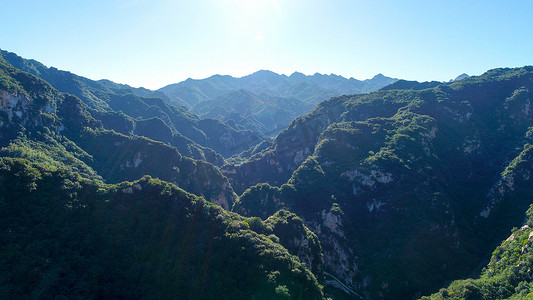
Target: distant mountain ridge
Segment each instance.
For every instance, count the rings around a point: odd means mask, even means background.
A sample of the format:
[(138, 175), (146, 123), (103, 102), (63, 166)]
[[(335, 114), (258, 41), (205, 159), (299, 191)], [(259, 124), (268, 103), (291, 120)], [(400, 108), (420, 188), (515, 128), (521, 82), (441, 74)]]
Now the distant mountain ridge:
[[(288, 76), (265, 70), (261, 70), (252, 74), (238, 78), (226, 75), (214, 75), (208, 78), (199, 80), (189, 79), (179, 83), (168, 85), (158, 90), (166, 95), (169, 103), (176, 105), (184, 105), (199, 116), (215, 118), (226, 121), (232, 120), (243, 129), (260, 130), (266, 134), (272, 135), (279, 132), (287, 126), (291, 120), (302, 114), (307, 113), (319, 103), (335, 96), (366, 93), (375, 91), (398, 80), (379, 74), (370, 79), (362, 80), (347, 78), (333, 74), (328, 75), (317, 73), (313, 75), (306, 75), (296, 72)], [(242, 110), (243, 106), (252, 106), (255, 108), (247, 111)], [(243, 97), (244, 92), (249, 95)], [(277, 116), (277, 121), (272, 117)]]
[(442, 84), (442, 82), (436, 81), (429, 81), (423, 82), (413, 81), (403, 80), (399, 80), (382, 88), (380, 89), (383, 90), (393, 90), (397, 89), (400, 90), (421, 90), (435, 87), (441, 84)]
[(168, 85), (157, 90), (166, 94), (171, 101), (177, 104), (184, 102), (191, 107), (201, 101), (212, 100), (223, 93), (232, 90), (239, 90), (244, 89), (256, 94), (266, 93), (273, 96), (295, 98), (314, 105), (333, 96), (348, 94), (358, 94), (371, 92), (398, 80), (379, 74), (370, 79), (359, 80), (352, 77), (348, 79), (342, 76), (333, 74), (328, 75), (317, 73), (313, 75), (304, 75), (303, 73), (295, 72), (289, 76), (279, 74), (266, 70), (261, 70), (252, 74), (238, 78), (227, 75), (214, 75), (205, 79), (188, 79), (182, 82)]
[(464, 73), (462, 73), (462, 74), (458, 76), (454, 79), (451, 81), (456, 81), (460, 80), (471, 77), (468, 74)]
[(436, 87), (442, 84), (455, 82), (464, 79), (471, 77), (467, 73), (463, 73), (454, 79), (452, 79), (448, 82), (432, 81), (427, 81), (423, 82), (406, 80), (401, 79), (394, 82), (381, 88), (380, 90), (392, 90), (396, 89), (401, 90), (420, 90), (432, 88)]

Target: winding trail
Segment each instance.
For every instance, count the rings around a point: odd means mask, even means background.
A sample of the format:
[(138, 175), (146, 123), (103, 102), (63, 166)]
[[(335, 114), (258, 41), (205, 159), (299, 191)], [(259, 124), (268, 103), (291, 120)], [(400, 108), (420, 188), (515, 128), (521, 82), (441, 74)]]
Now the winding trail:
[(328, 276), (335, 280), (333, 281), (337, 283), (338, 283), (345, 292), (349, 292), (349, 294), (352, 294), (360, 298), (361, 299), (365, 299), (360, 295), (358, 294), (354, 291), (341, 282), (341, 281), (331, 274), (327, 272), (324, 271), (323, 273)]

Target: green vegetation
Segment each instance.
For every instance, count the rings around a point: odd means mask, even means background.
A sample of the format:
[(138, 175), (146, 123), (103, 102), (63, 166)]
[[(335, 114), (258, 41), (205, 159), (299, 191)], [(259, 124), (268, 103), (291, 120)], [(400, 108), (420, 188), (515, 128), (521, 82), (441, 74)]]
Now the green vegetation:
[[(224, 115), (227, 122), (196, 117), (184, 108), (168, 104), (171, 97), (106, 81), (93, 81), (3, 52), (16, 69), (0, 58), (0, 229), (0, 278), (0, 297), (69, 298), (310, 299), (324, 297), (320, 281), (335, 298), (342, 294), (373, 299), (406, 299), (435, 292), (447, 282), (473, 274), (514, 225), (519, 226), (531, 202), (533, 170), (532, 67), (492, 70), (480, 76), (426, 88), (416, 84), (410, 89), (386, 89), (370, 94), (335, 97), (319, 104), (311, 113), (297, 118), (273, 140), (264, 140), (261, 134), (244, 129), (265, 121), (299, 101), (282, 104), (279, 96), (264, 96), (288, 82), (264, 71), (244, 80), (260, 79), (273, 85), (269, 90), (232, 93), (217, 99), (227, 107), (195, 104), (209, 113)], [(430, 297), (479, 299), (531, 297), (530, 240), (533, 209), (528, 212), (528, 226), (517, 229), (495, 252), (480, 278), (458, 281)], [(232, 78), (215, 76), (200, 90), (199, 81), (189, 80), (179, 90), (198, 100), (238, 86)], [(289, 84), (284, 87), (304, 99), (318, 89), (310, 83), (295, 87)], [(222, 157), (244, 151), (240, 155), (227, 160)], [(51, 85), (21, 69), (51, 81)], [(242, 108), (235, 115), (229, 106)], [(255, 102), (246, 102), (246, 98), (256, 95)], [(293, 82), (304, 75), (294, 74)]]
[(76, 298), (171, 298), (206, 299), (322, 299), (321, 288), (313, 274), (282, 246), (244, 226), (245, 219), (184, 191), (171, 184), (146, 176), (135, 182), (125, 182), (115, 185), (106, 185), (85, 179), (62, 169), (49, 169), (45, 166), (19, 159), (0, 158), (0, 221), (2, 225), (0, 255), (2, 274), (0, 281), (0, 296), (5, 299), (14, 297), (49, 298), (63, 297)]
[(19, 95), (21, 94), (33, 100), (34, 103), (41, 105), (48, 101), (48, 102), (52, 99), (60, 97), (59, 93), (43, 80), (24, 72), (21, 72), (11, 67), (12, 66), (2, 58), (0, 58), (0, 89), (8, 92), (14, 95)]
[(422, 82), (403, 80), (401, 79), (382, 88), (379, 90), (391, 90), (395, 89), (404, 90), (419, 90), (432, 88), (442, 84), (442, 82), (434, 81)]
[[(236, 196), (223, 175), (212, 164), (182, 156), (176, 148), (158, 141), (136, 136), (128, 136), (102, 128), (102, 123), (94, 118), (86, 106), (75, 96), (59, 93), (48, 84), (32, 75), (18, 70), (5, 63), (0, 69), (0, 73), (11, 80), (25, 97), (15, 104), (10, 102), (0, 108), (1, 112), (7, 114), (0, 136), (1, 153), (5, 156), (24, 158), (58, 168), (62, 167), (90, 178), (101, 179), (109, 183), (115, 183), (125, 180), (134, 180), (149, 175), (172, 182), (189, 191), (230, 209)], [(192, 145), (191, 151), (197, 150), (199, 156), (206, 159), (223, 160), (214, 151)], [(123, 114), (109, 113), (119, 117), (126, 122), (132, 119)], [(139, 100), (140, 98), (124, 96), (128, 99)], [(188, 147), (187, 142), (183, 142), (180, 147)], [(6, 97), (16, 97), (7, 92)], [(164, 106), (163, 100), (158, 101)], [(104, 112), (100, 115), (110, 115)]]
[(351, 288), (369, 298), (402, 299), (411, 298), (418, 293), (427, 294), (440, 288), (444, 282), (471, 274), (512, 227), (520, 223), (524, 211), (530, 204), (533, 191), (530, 180), (533, 173), (531, 161), (531, 98), (533, 67), (492, 70), (480, 76), (421, 90), (386, 90), (364, 95), (335, 97), (318, 105), (314, 111), (297, 119), (266, 148), (236, 165), (222, 167), (237, 191), (245, 190), (232, 209), (246, 216), (265, 217), (265, 212), (287, 209), (301, 217), (320, 239), (325, 260), (324, 270), (347, 283), (352, 282)]
[[(160, 140), (178, 148), (183, 154), (192, 158), (206, 160), (217, 165), (222, 165), (224, 160), (222, 156), (228, 156), (236, 154), (259, 143), (263, 138), (262, 134), (257, 132), (234, 127), (220, 121), (210, 120), (206, 121), (187, 111), (184, 107), (172, 105), (164, 93), (135, 88), (106, 81), (95, 81), (61, 70), (52, 67), (48, 68), (42, 64), (33, 60), (27, 60), (7, 51), (2, 51), (4, 65), (11, 67), (9, 62), (16, 68), (25, 72), (15, 71), (33, 80), (43, 79), (60, 92), (71, 94), (79, 98), (89, 109), (94, 118), (101, 121), (104, 127), (127, 135), (136, 134), (159, 140), (162, 127), (166, 131), (170, 130), (172, 134)], [(7, 77), (1, 80), (7, 89), (14, 90), (33, 91), (31, 88), (20, 89)], [(153, 120), (153, 118), (161, 119), (165, 125), (144, 120)], [(27, 95), (32, 99), (39, 99), (34, 95)], [(50, 90), (58, 93), (47, 85)], [(139, 130), (133, 131), (138, 126)]]
[(85, 178), (96, 179), (101, 180), (101, 177), (90, 167), (86, 164), (91, 162), (93, 158), (75, 144), (66, 138), (62, 136), (53, 137), (49, 134), (37, 132), (38, 133), (30, 133), (30, 139), (21, 131), (18, 137), (12, 141), (5, 147), (0, 149), (0, 156), (5, 157), (23, 158), (43, 165), (48, 169), (54, 170), (63, 169), (67, 169), (72, 172), (78, 173)]
[[(88, 109), (76, 96), (60, 93), (43, 81), (30, 74), (19, 71), (0, 59), (1, 90), (0, 207), (1, 239), (0, 254), (0, 298), (175, 298), (200, 299), (323, 299), (322, 287), (313, 274), (299, 259), (280, 244), (271, 225), (257, 218), (247, 219), (208, 202), (203, 197), (229, 209), (236, 196), (224, 176), (210, 163), (185, 157), (171, 143), (209, 159), (222, 160), (214, 151), (196, 144), (166, 126), (169, 119), (174, 126), (179, 114), (171, 113), (166, 121), (158, 117), (167, 104), (154, 98), (151, 106), (142, 106), (151, 99), (128, 95), (115, 95), (105, 101), (109, 105), (129, 101), (129, 113), (134, 115), (139, 111), (154, 112), (154, 116), (137, 120), (122, 112)], [(314, 254), (320, 261), (320, 246), (316, 237), (298, 219), (294, 219), (295, 233), (306, 232), (304, 241), (312, 241)], [(162, 140), (170, 144), (134, 135), (142, 132)], [(174, 183), (202, 197), (195, 196), (177, 187)], [(125, 133), (125, 135), (102, 127), (109, 126)], [(78, 78), (71, 74), (58, 72), (68, 78)], [(199, 120), (200, 127), (213, 125)], [(164, 129), (153, 133), (152, 128)], [(53, 73), (55, 69), (41, 69)]]
[(506, 177), (504, 176), (514, 173), (518, 169), (522, 167), (527, 167), (531, 160), (531, 156), (533, 153), (533, 145), (527, 144), (525, 144), (522, 151), (519, 156), (516, 157), (505, 169), (502, 173), (502, 177)]
[(303, 220), (297, 216), (295, 214), (285, 210), (280, 210), (265, 220), (264, 225), (272, 231), (264, 233), (273, 234), (279, 239), (279, 243), (285, 247), (292, 254), (298, 256), (315, 275), (320, 277), (322, 276), (324, 260), (323, 262), (321, 243), (315, 233), (314, 233), (305, 226)]

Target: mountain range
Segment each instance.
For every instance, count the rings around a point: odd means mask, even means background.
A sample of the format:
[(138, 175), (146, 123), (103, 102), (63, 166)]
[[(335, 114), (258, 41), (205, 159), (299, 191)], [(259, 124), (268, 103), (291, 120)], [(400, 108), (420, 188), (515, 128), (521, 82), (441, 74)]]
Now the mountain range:
[(309, 76), (296, 72), (288, 76), (275, 73), (271, 71), (263, 70), (238, 78), (227, 76), (215, 75), (205, 79), (197, 80), (189, 79), (182, 82), (166, 86), (158, 90), (166, 95), (171, 104), (180, 105), (190, 108), (190, 111), (204, 117), (214, 118), (226, 121), (234, 121), (240, 128), (256, 130), (268, 135), (273, 136), (285, 128), (296, 117), (310, 111), (320, 102), (331, 97), (347, 94), (357, 94), (375, 91), (397, 80), (380, 74), (363, 81), (352, 78), (348, 79), (335, 74), (327, 75), (317, 73)]
[[(239, 79), (223, 76), (176, 85), (182, 90), (212, 92), (221, 106), (234, 116), (210, 110), (213, 99), (199, 97), (189, 111), (170, 95), (167, 87), (155, 92), (106, 81), (94, 81), (1, 51), (0, 64), (0, 241), (0, 294), (1, 298), (139, 298), (250, 299), (522, 299), (532, 295), (532, 228), (533, 121), (532, 114), (533, 67), (491, 69), (483, 74), (445, 83), (396, 81), (387, 87), (371, 86), (376, 92), (346, 95), (342, 92), (317, 104), (312, 110), (294, 119), (274, 138), (265, 138), (267, 127), (260, 124), (291, 119), (285, 115), (262, 119), (250, 112), (265, 111), (265, 102), (289, 110), (317, 100), (277, 94), (292, 78), (308, 82), (319, 79), (330, 80), (329, 89), (340, 88), (338, 76), (293, 74), (289, 77), (263, 71)], [(194, 107), (215, 119), (207, 119), (192, 112)], [(213, 88), (212, 79), (229, 88)]]

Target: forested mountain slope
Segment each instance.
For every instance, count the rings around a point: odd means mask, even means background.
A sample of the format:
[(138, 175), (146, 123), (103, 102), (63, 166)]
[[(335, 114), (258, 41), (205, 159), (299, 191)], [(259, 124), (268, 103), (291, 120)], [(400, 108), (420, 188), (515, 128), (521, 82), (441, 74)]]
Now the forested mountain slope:
[(128, 136), (104, 129), (99, 121), (93, 118), (84, 104), (74, 96), (60, 93), (43, 80), (14, 68), (0, 57), (0, 148), (1, 156), (24, 158), (52, 166), (68, 168), (90, 178), (101, 178), (109, 183), (138, 179), (145, 175), (151, 175), (174, 183), (190, 192), (203, 196), (207, 199), (228, 208), (234, 201), (235, 195), (227, 180), (216, 167), (207, 162), (182, 156), (177, 149), (164, 143), (137, 136)]
[(273, 96), (266, 94), (255, 94), (246, 90), (241, 89), (222, 93), (212, 100), (208, 100), (197, 103), (191, 108), (191, 112), (195, 113), (204, 118), (211, 118), (221, 120), (228, 123), (235, 123), (237, 128), (258, 131), (270, 136), (274, 136), (282, 130), (295, 118), (310, 111), (313, 106), (295, 98), (290, 98)]
[(435, 87), (443, 83), (442, 82), (434, 81), (421, 82), (415, 81), (402, 80), (399, 80), (386, 86), (380, 89), (381, 90), (419, 90), (431, 88)]
[[(474, 270), (513, 226), (518, 226), (531, 201), (532, 187), (530, 180), (531, 162), (525, 159), (532, 137), (531, 91), (533, 87), (533, 68), (495, 69), (478, 76), (420, 91), (406, 90), (381, 91), (365, 95), (336, 97), (322, 103), (312, 112), (297, 119), (273, 141), (272, 145), (238, 165), (226, 165), (223, 170), (238, 193), (244, 192), (232, 209), (244, 215), (264, 217), (281, 208), (290, 210), (303, 218), (308, 227), (318, 235), (324, 249), (325, 269), (357, 291), (372, 299), (388, 299), (409, 298), (438, 289), (445, 281), (467, 275)], [(513, 166), (525, 161), (519, 170)]]
[(117, 84), (107, 80), (95, 81), (64, 71), (51, 67), (49, 68), (34, 60), (28, 60), (6, 51), (1, 51), (2, 55), (8, 62), (20, 70), (31, 73), (45, 80), (59, 91), (77, 96), (90, 108), (91, 115), (96, 119), (101, 120), (104, 128), (117, 131), (126, 135), (138, 135), (162, 141), (176, 147), (183, 154), (192, 158), (205, 160), (217, 165), (223, 164), (224, 159), (220, 154), (227, 156), (236, 154), (260, 142), (263, 138), (261, 133), (235, 128), (225, 123), (211, 119), (203, 119), (189, 112), (185, 108), (168, 104), (168, 98), (161, 92), (132, 88), (126, 85)]
[[(190, 299), (323, 299), (322, 288), (313, 274), (277, 242), (277, 236), (267, 237), (251, 229), (247, 219), (226, 211), (170, 184), (146, 176), (135, 182), (125, 182), (115, 185), (105, 185), (59, 169), (52, 170), (43, 165), (31, 163), (25, 160), (1, 157), (0, 162), (0, 202), (2, 206), (0, 213), (1, 232), (0, 259), (1, 263), (0, 295), (3, 299), (22, 298), (112, 298), (143, 299), (148, 298), (167, 299), (171, 298)], [(267, 233), (272, 231), (268, 224), (260, 221), (257, 225)]]

